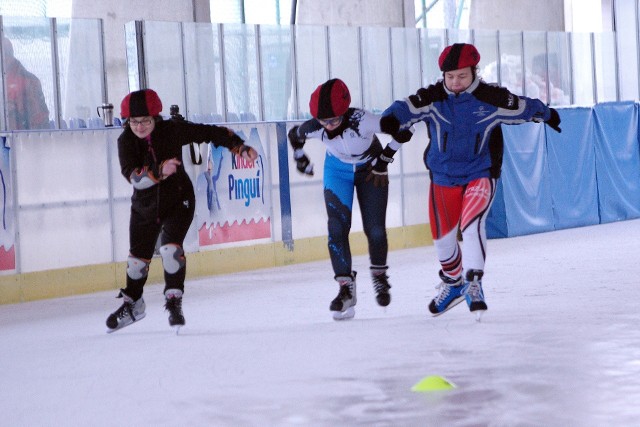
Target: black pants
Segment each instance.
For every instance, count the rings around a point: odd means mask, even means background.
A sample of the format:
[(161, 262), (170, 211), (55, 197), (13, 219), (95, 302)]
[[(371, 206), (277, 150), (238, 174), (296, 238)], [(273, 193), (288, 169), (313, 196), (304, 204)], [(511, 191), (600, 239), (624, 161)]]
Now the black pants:
[[(152, 259), (159, 237), (161, 246), (171, 243), (182, 247), (187, 233), (194, 216), (195, 208), (195, 196), (191, 194), (163, 209), (156, 209), (157, 204), (153, 201), (136, 200), (132, 202), (129, 231), (130, 241), (130, 255), (139, 259), (148, 260)], [(184, 282), (186, 274), (186, 265), (177, 272), (169, 275), (165, 270), (165, 289), (175, 289), (184, 290)], [(141, 296), (147, 277), (135, 280), (127, 276), (127, 285), (124, 292), (136, 301)]]

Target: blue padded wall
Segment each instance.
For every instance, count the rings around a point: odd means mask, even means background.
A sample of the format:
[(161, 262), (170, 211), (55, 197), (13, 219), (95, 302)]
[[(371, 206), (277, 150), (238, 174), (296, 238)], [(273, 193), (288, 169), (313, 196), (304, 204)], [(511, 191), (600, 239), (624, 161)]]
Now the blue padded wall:
[(640, 151), (638, 141), (638, 105), (631, 102), (625, 103), (615, 103), (599, 104), (594, 107), (595, 119), (595, 141), (596, 169), (600, 211), (600, 222), (604, 223), (640, 217)]
[(514, 126), (503, 126), (505, 149), (502, 176), (493, 206), (487, 220), (487, 235), (491, 238), (506, 237), (609, 222), (640, 217), (640, 156), (638, 104), (631, 102), (597, 104), (592, 108), (567, 108), (558, 110), (562, 120), (562, 133), (557, 133), (548, 127), (540, 124), (530, 123)]

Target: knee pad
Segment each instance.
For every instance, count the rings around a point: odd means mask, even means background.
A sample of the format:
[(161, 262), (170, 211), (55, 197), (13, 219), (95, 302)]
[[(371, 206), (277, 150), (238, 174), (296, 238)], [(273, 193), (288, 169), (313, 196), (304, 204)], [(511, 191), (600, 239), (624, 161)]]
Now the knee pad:
[(142, 259), (137, 258), (133, 256), (129, 256), (127, 262), (127, 274), (130, 278), (134, 280), (138, 280), (147, 277), (149, 269), (149, 262)]
[(170, 274), (176, 274), (180, 269), (186, 265), (186, 260), (184, 256), (184, 252), (181, 246), (174, 244), (168, 244), (160, 247), (159, 251), (163, 261), (163, 266), (165, 271)]

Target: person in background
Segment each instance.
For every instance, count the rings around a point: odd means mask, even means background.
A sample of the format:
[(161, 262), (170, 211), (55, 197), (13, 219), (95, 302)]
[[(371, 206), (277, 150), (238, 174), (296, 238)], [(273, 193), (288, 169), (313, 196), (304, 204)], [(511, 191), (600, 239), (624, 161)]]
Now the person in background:
[[(512, 94), (505, 88), (488, 85), (478, 77), (476, 69), (481, 57), (474, 45), (458, 42), (445, 48), (439, 57), (439, 66), (443, 74), (443, 79), (405, 99), (396, 101), (382, 114), (381, 129), (399, 140), (410, 139), (412, 125), (420, 121), (426, 122), (430, 139), (425, 150), (424, 161), (430, 173), (429, 206), (430, 225), (436, 251), (441, 266), (439, 292), (429, 305), (429, 311), (435, 316), (440, 315), (466, 299), (470, 312), (475, 312), (478, 320), (487, 307), (482, 286), (487, 249), (485, 222), (495, 194), (496, 182), (500, 175), (503, 149), (501, 124), (518, 124), (530, 121), (547, 123), (555, 131), (560, 132), (560, 116), (555, 109), (547, 107), (542, 101)], [(464, 253), (456, 236), (459, 229), (463, 232)]]
[(388, 196), (388, 175), (387, 168), (400, 144), (392, 139), (384, 149), (376, 134), (380, 130), (379, 123), (380, 117), (361, 109), (350, 107), (351, 99), (349, 89), (341, 79), (330, 79), (316, 88), (310, 99), (310, 111), (313, 118), (290, 130), (288, 136), (298, 171), (309, 176), (313, 175), (313, 166), (303, 149), (309, 139), (318, 139), (326, 145), (324, 168), (324, 197), (328, 218), (328, 247), (335, 279), (339, 285), (339, 293), (329, 306), (335, 320), (352, 318), (355, 314), (356, 296), (356, 272), (352, 268), (352, 258), (349, 241), (354, 191), (357, 195), (361, 212), (364, 232), (367, 238), (371, 265), (370, 270), (378, 305), (385, 307), (391, 302), (387, 260), (388, 245), (386, 230), (386, 215)]
[(5, 73), (5, 85), (6, 89), (5, 96), (8, 123), (6, 130), (50, 129), (49, 112), (40, 81), (33, 73), (29, 72), (15, 56), (12, 42), (4, 36), (2, 40), (3, 50), (3, 61)]
[(117, 296), (123, 298), (123, 304), (107, 318), (108, 332), (116, 331), (145, 317), (145, 303), (142, 297), (151, 261), (158, 238), (160, 242), (159, 252), (163, 261), (165, 286), (165, 307), (169, 314), (169, 325), (178, 328), (186, 324), (182, 309), (182, 300), (186, 270), (186, 259), (183, 247), (184, 240), (194, 216), (195, 199), (193, 186), (182, 162), (182, 147), (192, 142), (211, 142), (216, 146), (226, 147), (236, 156), (240, 156), (247, 161), (255, 161), (258, 153), (230, 129), (214, 125), (199, 124), (178, 120), (163, 120), (160, 114), (163, 105), (156, 92), (150, 88), (129, 93), (121, 102), (121, 117), (125, 120), (124, 129), (118, 140), (118, 152), (122, 175), (133, 187), (129, 228), (130, 248), (126, 272), (126, 285)]

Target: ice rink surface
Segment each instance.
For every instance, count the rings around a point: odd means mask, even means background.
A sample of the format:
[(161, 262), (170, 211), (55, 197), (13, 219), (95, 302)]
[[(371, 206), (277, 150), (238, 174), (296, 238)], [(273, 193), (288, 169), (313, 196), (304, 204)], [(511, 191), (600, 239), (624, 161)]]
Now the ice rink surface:
[[(112, 292), (0, 306), (0, 426), (339, 426), (640, 426), (640, 315), (638, 311), (640, 242), (640, 220), (635, 220), (506, 239), (490, 240), (484, 287), (489, 309), (479, 324), (464, 303), (438, 318), (430, 317), (426, 306), (436, 291), (438, 266), (433, 246), (390, 252), (389, 260), (393, 302), (385, 309), (376, 305), (368, 272), (368, 257), (355, 257), (353, 266), (358, 272), (358, 303), (353, 321), (333, 321), (327, 306), (338, 290), (327, 261), (187, 281), (184, 305), (187, 324), (178, 336), (168, 326), (160, 285), (146, 286), (147, 317), (140, 322), (112, 334), (106, 334), (105, 318), (121, 304)], [(428, 375), (441, 375), (458, 386), (448, 391), (417, 393), (410, 388)]]

